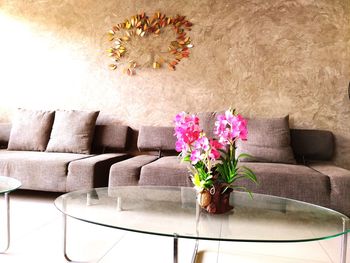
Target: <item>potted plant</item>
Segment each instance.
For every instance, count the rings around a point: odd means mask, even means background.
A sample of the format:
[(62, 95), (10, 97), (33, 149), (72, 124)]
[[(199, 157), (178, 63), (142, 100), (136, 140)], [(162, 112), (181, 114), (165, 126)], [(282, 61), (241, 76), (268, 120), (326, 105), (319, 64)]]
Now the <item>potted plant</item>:
[(174, 117), (176, 142), (176, 151), (180, 152), (179, 156), (183, 161), (191, 163), (189, 167), (191, 175), (191, 179), (198, 194), (198, 201), (201, 207), (210, 213), (225, 213), (233, 208), (229, 203), (229, 195), (233, 189), (239, 189), (248, 192), (251, 197), (252, 193), (244, 187), (238, 184), (238, 180), (245, 179), (257, 183), (257, 178), (253, 171), (244, 165), (238, 165), (241, 158), (250, 156), (243, 153), (236, 157), (236, 148), (235, 144), (238, 139), (247, 140), (247, 121), (240, 115), (235, 113), (235, 110), (229, 109), (224, 114), (218, 115), (215, 125), (214, 133), (217, 137), (217, 139), (207, 137), (205, 133), (199, 128), (199, 119), (196, 115), (183, 112), (179, 113)]

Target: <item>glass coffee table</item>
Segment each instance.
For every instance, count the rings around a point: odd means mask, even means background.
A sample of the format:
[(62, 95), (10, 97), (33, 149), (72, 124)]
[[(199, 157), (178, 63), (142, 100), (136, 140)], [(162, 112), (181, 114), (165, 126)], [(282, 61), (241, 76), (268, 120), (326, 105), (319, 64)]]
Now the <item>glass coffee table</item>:
[(9, 193), (17, 189), (21, 186), (21, 182), (13, 178), (4, 176), (0, 176), (0, 194), (3, 194), (4, 196), (6, 207), (6, 226), (7, 236), (5, 246), (0, 252), (1, 253), (2, 253), (6, 252), (9, 247), (10, 243), (10, 200)]
[(189, 187), (151, 187), (127, 186), (114, 188), (100, 188), (71, 192), (62, 195), (55, 200), (56, 207), (63, 213), (64, 223), (64, 255), (68, 261), (72, 261), (67, 254), (67, 216), (90, 223), (113, 228), (147, 234), (173, 237), (173, 262), (178, 263), (178, 239), (183, 238), (196, 240), (192, 260), (195, 263), (199, 240), (243, 242), (256, 242), (279, 243), (316, 241), (338, 237), (341, 239), (341, 263), (346, 263), (347, 235), (349, 231), (349, 218), (341, 213), (319, 206), (294, 200), (272, 196), (255, 194), (252, 200), (247, 193), (239, 192), (232, 192), (230, 202), (235, 208), (226, 214), (216, 215), (209, 214), (200, 209), (196, 201), (196, 194), (194, 189)]

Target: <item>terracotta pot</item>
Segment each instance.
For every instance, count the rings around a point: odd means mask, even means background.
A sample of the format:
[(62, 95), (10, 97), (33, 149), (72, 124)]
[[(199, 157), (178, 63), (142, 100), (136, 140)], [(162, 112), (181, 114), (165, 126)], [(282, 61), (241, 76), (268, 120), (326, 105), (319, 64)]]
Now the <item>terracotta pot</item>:
[(220, 214), (225, 213), (233, 209), (233, 208), (234, 207), (229, 204), (229, 200), (232, 189), (228, 189), (223, 193), (222, 193), (224, 186), (221, 184), (214, 184), (214, 189), (211, 189), (211, 191), (205, 189), (199, 193), (198, 194), (198, 202), (201, 207), (209, 213), (216, 214)]

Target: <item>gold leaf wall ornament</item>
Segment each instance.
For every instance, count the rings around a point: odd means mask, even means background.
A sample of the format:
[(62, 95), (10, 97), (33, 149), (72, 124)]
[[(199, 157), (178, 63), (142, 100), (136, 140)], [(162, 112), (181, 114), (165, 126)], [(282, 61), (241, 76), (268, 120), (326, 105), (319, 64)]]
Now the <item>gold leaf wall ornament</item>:
[(190, 54), (190, 50), (193, 46), (191, 38), (186, 34), (191, 31), (192, 23), (183, 16), (177, 15), (173, 17), (157, 12), (151, 18), (143, 12), (141, 14), (137, 14), (121, 23), (114, 25), (107, 33), (109, 41), (114, 44), (107, 50), (108, 56), (113, 59), (113, 64), (108, 65), (110, 69), (115, 70), (124, 64), (123, 72), (131, 76), (136, 74), (136, 69), (147, 67), (155, 69), (159, 69), (164, 66), (171, 70), (176, 70), (176, 66), (184, 58), (188, 58)]

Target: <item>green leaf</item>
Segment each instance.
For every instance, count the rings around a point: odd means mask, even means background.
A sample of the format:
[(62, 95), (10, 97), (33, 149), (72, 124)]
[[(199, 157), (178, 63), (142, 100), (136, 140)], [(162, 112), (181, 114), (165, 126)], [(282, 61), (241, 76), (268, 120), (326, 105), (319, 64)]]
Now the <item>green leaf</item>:
[(200, 187), (201, 186), (201, 182), (198, 174), (195, 174), (193, 177), (193, 181), (194, 185)]
[(183, 160), (183, 161), (190, 162), (190, 156), (188, 155), (184, 157)]
[(238, 180), (244, 178), (248, 178), (244, 175), (239, 175), (241, 176), (235, 176), (234, 179), (233, 177), (231, 182), (227, 182), (231, 184), (232, 183)]
[(245, 166), (241, 166), (239, 167), (245, 171), (242, 171), (242, 174), (246, 175), (248, 179), (249, 178), (252, 181), (257, 184), (258, 183), (257, 178), (253, 171), (249, 168)]
[(223, 191), (220, 193), (224, 193), (228, 188), (231, 188), (230, 185), (227, 185)]
[(253, 158), (253, 156), (245, 153), (241, 153), (237, 158), (238, 161), (240, 158)]
[(248, 193), (251, 199), (253, 199), (253, 195), (252, 192), (245, 187), (241, 186), (230, 186), (230, 188), (235, 189), (241, 189)]

